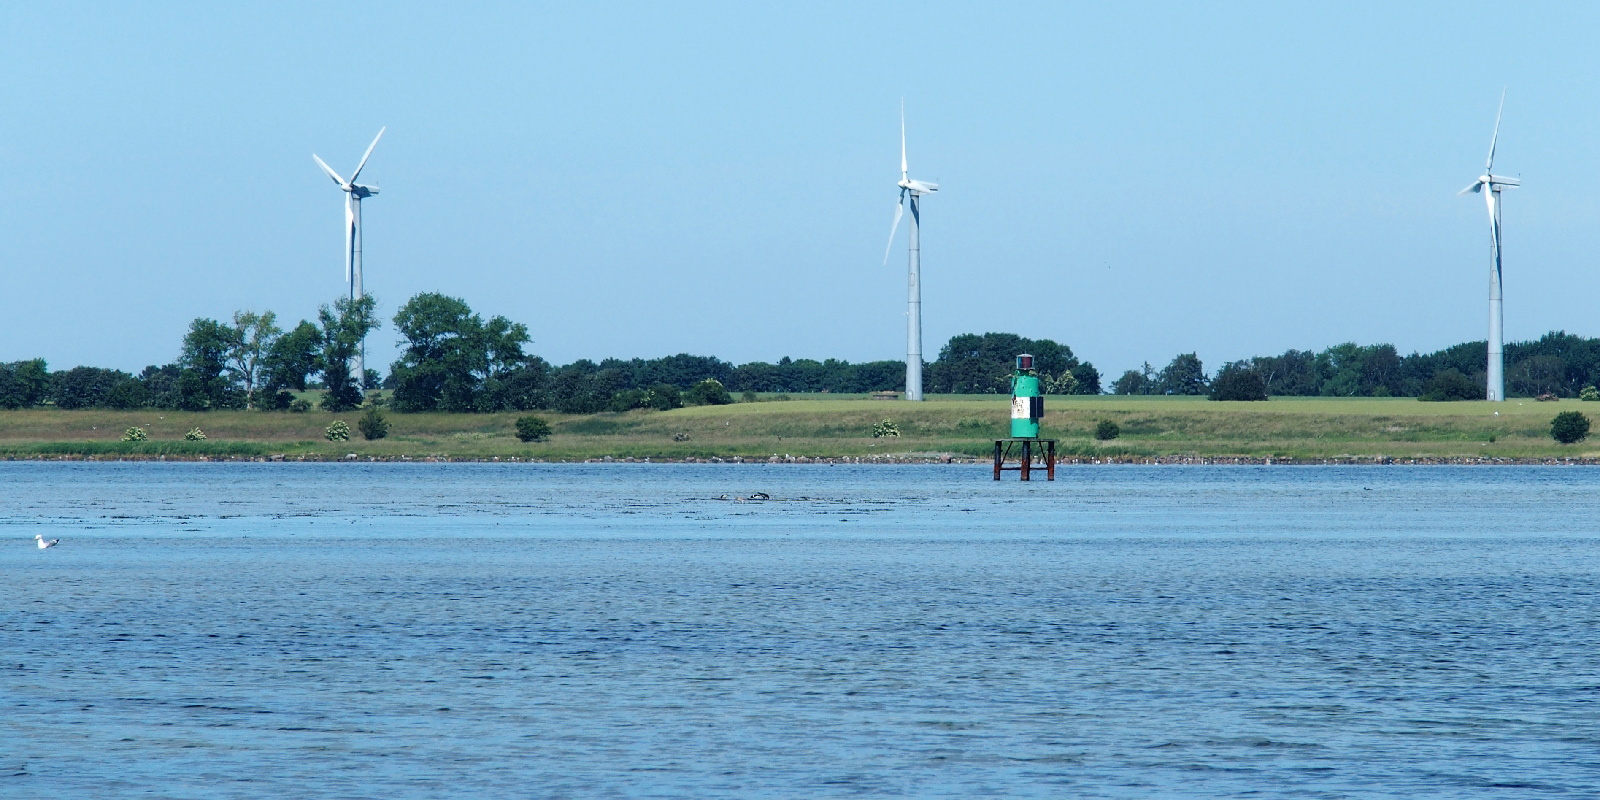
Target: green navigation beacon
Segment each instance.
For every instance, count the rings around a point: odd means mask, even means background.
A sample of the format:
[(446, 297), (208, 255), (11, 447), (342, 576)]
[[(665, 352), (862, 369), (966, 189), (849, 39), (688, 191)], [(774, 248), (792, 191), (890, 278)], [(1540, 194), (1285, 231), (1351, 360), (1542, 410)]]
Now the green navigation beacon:
[[(994, 440), (993, 469), (994, 480), (1000, 480), (1003, 471), (1018, 471), (1022, 481), (1029, 481), (1036, 461), (1041, 461), (1048, 480), (1054, 481), (1057, 440), (1040, 438), (1044, 407), (1040, 379), (1032, 355), (1022, 354), (1016, 357), (1016, 366), (1011, 380), (1012, 396), (1009, 438)], [(1017, 466), (1006, 466), (1014, 461)]]
[(1016, 367), (1012, 379), (1012, 403), (1010, 436), (1015, 439), (1037, 439), (1040, 435), (1040, 421), (1044, 413), (1044, 404), (1040, 389), (1040, 380), (1033, 364), (1033, 355), (1023, 354), (1016, 357)]

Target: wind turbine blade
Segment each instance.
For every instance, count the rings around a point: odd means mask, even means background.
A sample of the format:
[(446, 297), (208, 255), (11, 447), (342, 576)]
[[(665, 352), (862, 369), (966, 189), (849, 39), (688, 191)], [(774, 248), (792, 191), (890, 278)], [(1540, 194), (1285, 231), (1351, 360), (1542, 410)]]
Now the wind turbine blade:
[(386, 126), (381, 128), (377, 135), (367, 149), (363, 156), (359, 165), (352, 175), (350, 181), (353, 183), (357, 178), (364, 167), (378, 142), (386, 130)]
[(904, 212), (904, 201), (905, 191), (902, 189), (901, 198), (897, 205), (889, 239), (886, 248), (883, 264), (886, 266), (889, 255), (892, 248), (897, 229)]
[(1475, 181), (1474, 183), (1458, 192), (1458, 197), (1469, 193), (1476, 193), (1482, 190), (1482, 181)]
[(342, 187), (346, 182), (333, 170), (317, 156), (313, 153), (313, 158), (321, 168), (334, 182)]
[(1495, 153), (1499, 128), (1503, 111), (1505, 95), (1505, 90), (1503, 89), (1502, 96), (1497, 113), (1495, 126), (1491, 141), (1491, 145), (1486, 163), (1485, 174), (1492, 174), (1492, 164)]
[(904, 103), (902, 98), (900, 119), (901, 125), (901, 163), (902, 179), (906, 178), (908, 174), (908, 169), (906, 153), (906, 141), (905, 126)]

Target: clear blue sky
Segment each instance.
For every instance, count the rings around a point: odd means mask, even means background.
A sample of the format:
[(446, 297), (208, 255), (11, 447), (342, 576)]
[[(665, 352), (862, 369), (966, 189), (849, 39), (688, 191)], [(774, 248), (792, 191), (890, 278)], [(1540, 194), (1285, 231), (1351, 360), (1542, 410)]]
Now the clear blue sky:
[[(1424, 351), (1486, 335), (1487, 215), (1478, 196), (1454, 196), (1481, 172), (1500, 89), (1509, 86), (1497, 171), (1525, 180), (1506, 200), (1506, 336), (1520, 340), (1554, 329), (1599, 336), (1600, 156), (1600, 7), (1491, 4), (1039, 4), (380, 4), (10, 4), (0, 21), (0, 362), (43, 355), (57, 369), (86, 364), (131, 369), (172, 360), (191, 318), (270, 308), (291, 323), (343, 293), (341, 194), (311, 162), (312, 151), (347, 171), (380, 125), (390, 128), (367, 169), (383, 192), (365, 205), (367, 284), (386, 320), (413, 293), (438, 290), (529, 325), (534, 351), (553, 361), (697, 352), (740, 362), (789, 356), (895, 360), (904, 356), (905, 228), (888, 267), (880, 264), (896, 196), (899, 99), (907, 102), (912, 176), (943, 184), (924, 206), (925, 349), (930, 358), (951, 334), (997, 330), (1060, 340), (1108, 374), (1194, 349), (1211, 368), (1229, 359), (1355, 340)], [(397, 336), (389, 324), (370, 339), (369, 363), (388, 366)]]

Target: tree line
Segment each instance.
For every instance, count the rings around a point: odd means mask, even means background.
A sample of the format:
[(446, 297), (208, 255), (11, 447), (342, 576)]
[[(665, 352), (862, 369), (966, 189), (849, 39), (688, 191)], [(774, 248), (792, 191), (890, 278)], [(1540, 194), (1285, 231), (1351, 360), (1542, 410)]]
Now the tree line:
[[(1210, 377), (1195, 353), (1180, 354), (1159, 371), (1146, 361), (1140, 369), (1127, 371), (1111, 384), (1113, 393), (1129, 395), (1209, 395), (1222, 399), (1264, 399), (1268, 396), (1413, 397), (1428, 400), (1478, 400), (1485, 396), (1487, 349), (1486, 340), (1459, 344), (1430, 353), (1413, 353), (1402, 357), (1392, 344), (1359, 345), (1349, 342), (1318, 351), (1290, 349), (1279, 355), (1253, 357), (1225, 363)], [(1555, 330), (1534, 341), (1508, 343), (1505, 347), (1506, 387), (1508, 396), (1536, 397), (1546, 395), (1577, 398), (1585, 388), (1600, 384), (1600, 341)]]
[[(385, 377), (370, 369), (362, 376), (351, 375), (349, 364), (364, 337), (381, 327), (371, 295), (358, 301), (342, 299), (320, 308), (316, 317), (284, 330), (273, 312), (237, 312), (229, 323), (207, 318), (194, 319), (182, 339), (177, 360), (132, 374), (118, 370), (83, 366), (51, 373), (42, 359), (0, 364), (0, 408), (20, 408), (50, 403), (59, 408), (168, 408), (193, 411), (213, 409), (306, 410), (311, 406), (295, 393), (320, 388), (323, 409), (343, 412), (362, 405), (366, 390), (383, 389), (389, 406), (399, 412), (483, 412), (541, 410), (581, 413), (733, 402), (733, 393), (858, 393), (905, 390), (905, 362), (792, 359), (736, 365), (714, 357), (682, 354), (653, 359), (583, 359), (558, 367), (531, 353), (528, 327), (499, 315), (484, 319), (463, 300), (436, 293), (420, 293), (406, 302), (391, 319), (402, 350)], [(1047, 391), (1059, 394), (1100, 394), (1100, 375), (1090, 363), (1080, 361), (1066, 345), (1002, 332), (954, 336), (924, 368), (926, 392), (1007, 394), (1014, 356), (1032, 352)]]

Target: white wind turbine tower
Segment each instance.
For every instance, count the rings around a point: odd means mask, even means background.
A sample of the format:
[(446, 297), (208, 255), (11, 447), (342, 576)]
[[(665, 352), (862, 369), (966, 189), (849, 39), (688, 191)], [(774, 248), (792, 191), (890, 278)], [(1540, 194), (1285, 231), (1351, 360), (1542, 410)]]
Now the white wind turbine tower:
[(909, 179), (906, 155), (904, 105), (902, 100), (901, 117), (901, 141), (902, 145), (900, 195), (884, 259), (886, 265), (895, 234), (909, 198), (912, 218), (909, 231), (909, 294), (907, 320), (908, 349), (906, 365), (906, 398), (910, 401), (923, 401), (921, 329), (920, 270), (919, 230), (920, 226), (920, 196), (938, 191), (938, 184)]
[(1487, 204), (1491, 237), (1491, 267), (1489, 293), (1489, 327), (1487, 347), (1486, 400), (1493, 401), (1504, 401), (1503, 345), (1502, 244), (1501, 209), (1501, 190), (1508, 188), (1517, 188), (1520, 180), (1493, 174), (1492, 168), (1504, 99), (1503, 91), (1484, 174), (1458, 194), (1483, 192)]
[[(349, 299), (355, 301), (364, 297), (362, 266), (361, 199), (380, 193), (378, 187), (359, 184), (355, 182), (386, 129), (386, 125), (379, 132), (367, 149), (357, 167), (348, 180), (341, 177), (314, 153), (313, 158), (325, 173), (346, 193), (345, 218), (346, 247), (345, 252), (345, 275), (349, 290)], [(351, 365), (351, 371), (358, 387), (365, 387), (364, 343), (358, 348)]]

